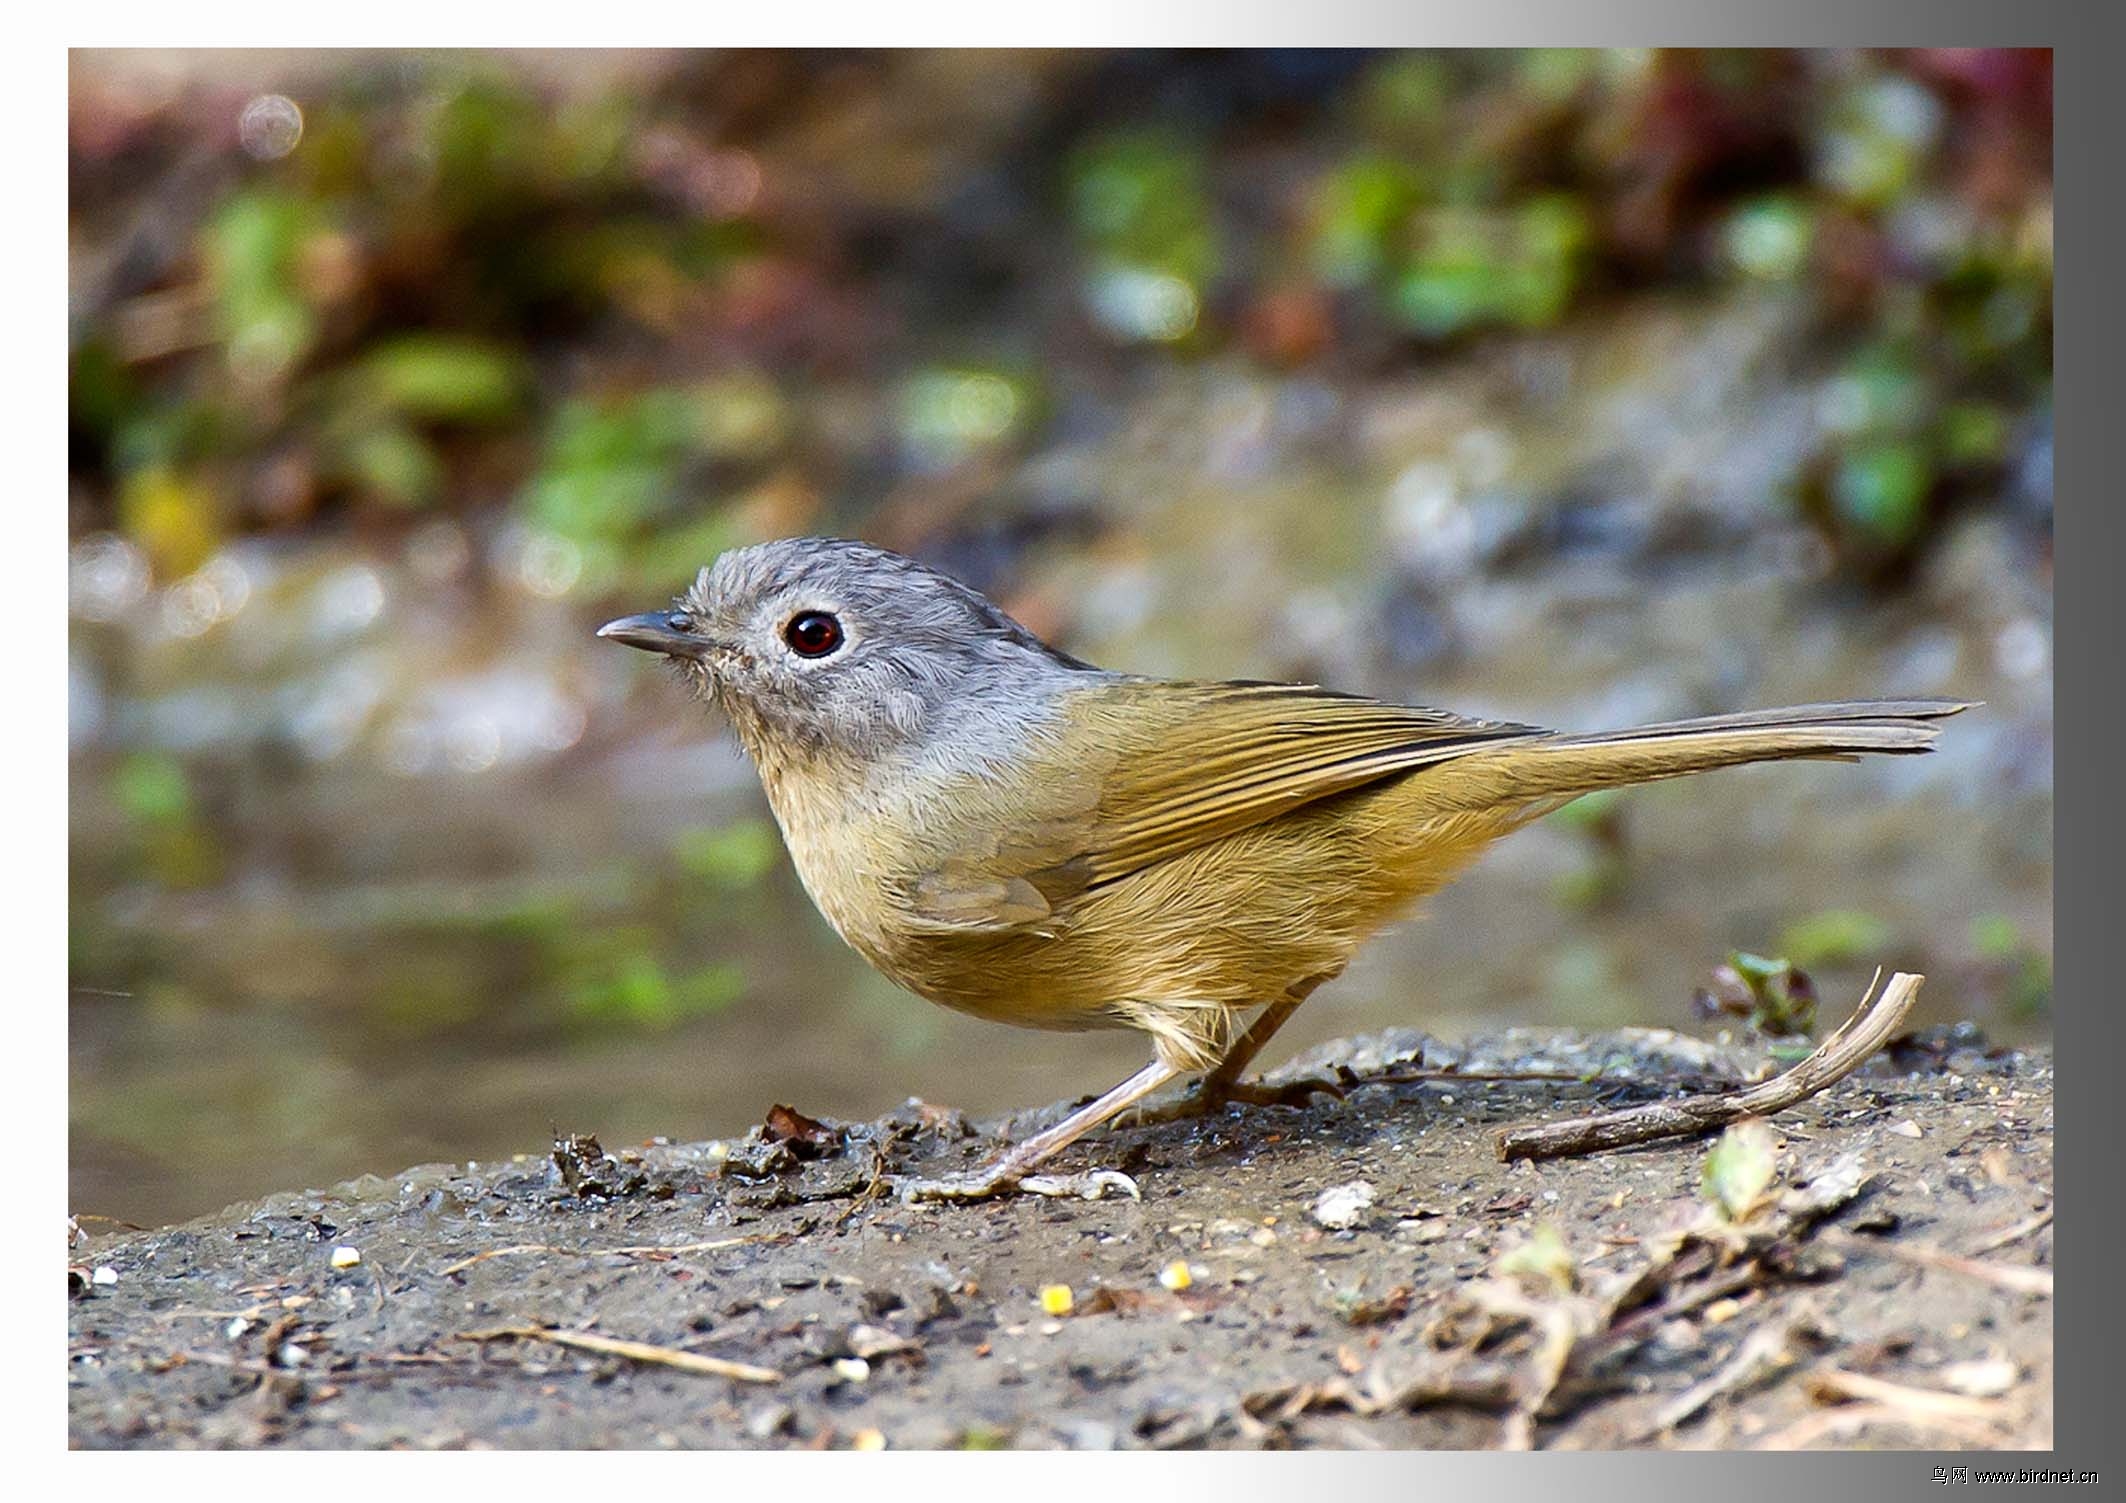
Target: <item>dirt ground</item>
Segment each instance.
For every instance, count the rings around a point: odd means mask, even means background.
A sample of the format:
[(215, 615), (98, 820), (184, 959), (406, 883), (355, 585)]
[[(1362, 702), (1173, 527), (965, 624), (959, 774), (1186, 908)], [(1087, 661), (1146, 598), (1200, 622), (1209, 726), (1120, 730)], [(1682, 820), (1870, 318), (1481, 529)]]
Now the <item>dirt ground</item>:
[[(2052, 1062), (2046, 1052), (1997, 1050), (1965, 1028), (1904, 1039), (1861, 1073), (1777, 1119), (1773, 1134), (1728, 1143), (1710, 1184), (1704, 1140), (1510, 1167), (1495, 1154), (1499, 1127), (1710, 1086), (1766, 1068), (1764, 1052), (1647, 1030), (1591, 1035), (1509, 1030), (1450, 1047), (1404, 1031), (1328, 1046), (1277, 1073), (1355, 1072), (1345, 1098), (1116, 1131), (1078, 1146), (1065, 1161), (1134, 1175), (1142, 1197), (905, 1206), (882, 1191), (879, 1173), (971, 1166), (996, 1146), (949, 1110), (913, 1103), (875, 1123), (820, 1126), (784, 1112), (744, 1141), (601, 1151), (582, 1140), (506, 1163), (428, 1167), (267, 1200), (152, 1233), (84, 1223), (70, 1251), (70, 1437), (76, 1447), (1854, 1447), (2047, 1447), (2052, 1439)], [(1553, 1080), (1457, 1080), (1456, 1073), (1549, 1073)], [(1004, 1124), (1020, 1136), (1046, 1112)]]

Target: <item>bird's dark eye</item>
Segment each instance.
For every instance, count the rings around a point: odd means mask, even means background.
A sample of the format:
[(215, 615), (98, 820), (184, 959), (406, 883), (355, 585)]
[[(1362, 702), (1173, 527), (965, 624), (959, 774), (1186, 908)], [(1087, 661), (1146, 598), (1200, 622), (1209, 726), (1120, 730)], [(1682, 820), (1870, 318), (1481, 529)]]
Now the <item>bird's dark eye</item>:
[(785, 628), (785, 639), (794, 652), (805, 658), (820, 658), (832, 653), (842, 645), (845, 636), (837, 617), (824, 612), (808, 611), (793, 617)]

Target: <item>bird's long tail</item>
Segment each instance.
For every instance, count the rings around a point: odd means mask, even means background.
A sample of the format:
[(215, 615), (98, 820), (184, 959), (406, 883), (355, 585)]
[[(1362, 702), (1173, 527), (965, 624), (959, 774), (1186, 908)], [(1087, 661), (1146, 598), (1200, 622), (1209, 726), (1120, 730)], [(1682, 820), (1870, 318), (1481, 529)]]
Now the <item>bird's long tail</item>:
[(1594, 734), (1553, 733), (1476, 749), (1452, 762), (1457, 776), (1439, 781), (1452, 806), (1467, 809), (1525, 806), (1537, 813), (1585, 793), (1751, 763), (1791, 759), (1854, 760), (1865, 753), (1914, 754), (1930, 751), (1939, 733), (1938, 721), (1972, 707), (1974, 702), (1924, 699), (1825, 703), (1663, 723)]

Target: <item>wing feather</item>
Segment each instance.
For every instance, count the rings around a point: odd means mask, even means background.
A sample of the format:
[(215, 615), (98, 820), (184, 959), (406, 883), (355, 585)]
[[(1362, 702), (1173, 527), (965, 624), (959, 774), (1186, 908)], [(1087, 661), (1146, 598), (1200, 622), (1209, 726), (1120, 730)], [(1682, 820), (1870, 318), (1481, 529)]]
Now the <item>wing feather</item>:
[[(1391, 704), (1305, 685), (1121, 680), (1104, 683), (1073, 703), (1074, 745), (1049, 752), (1056, 765), (1029, 767), (1038, 807), (998, 810), (1021, 833), (995, 850), (958, 852), (916, 878), (910, 917), (926, 928), (980, 933), (1046, 927), (1075, 899), (1100, 886), (1318, 801), (1463, 754), (1479, 744), (1546, 734), (1537, 728)], [(1087, 740), (1101, 749), (1088, 758)]]

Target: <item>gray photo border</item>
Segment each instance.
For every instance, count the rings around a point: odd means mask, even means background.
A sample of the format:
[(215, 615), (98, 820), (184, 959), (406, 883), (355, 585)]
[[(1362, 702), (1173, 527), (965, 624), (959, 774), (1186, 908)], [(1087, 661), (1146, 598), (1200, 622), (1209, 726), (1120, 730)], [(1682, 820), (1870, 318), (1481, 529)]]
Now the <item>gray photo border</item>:
[[(418, 19), (384, 13), (305, 24), (284, 13), (268, 28), (278, 40), (326, 28), (332, 45), (496, 45), (518, 40), (553, 45), (1407, 45), (2042, 45), (2055, 49), (2056, 298), (2071, 316), (2056, 319), (2055, 693), (2057, 802), (2073, 812), (2055, 831), (2057, 1122), (2056, 1192), (2067, 1204), (2055, 1227), (2060, 1300), (2072, 1317), (2056, 1323), (2056, 1451), (2003, 1454), (2004, 1464), (2094, 1469), (2115, 1485), (2125, 1467), (2112, 1415), (2116, 1357), (2126, 1346), (2117, 1281), (2122, 1236), (2119, 1090), (2103, 1077), (2126, 1053), (2126, 1017), (2107, 955), (2119, 907), (2114, 864), (2126, 838), (2115, 774), (2126, 739), (2126, 622), (2121, 621), (2120, 404), (2115, 368), (2122, 345), (2120, 187), (2126, 144), (2126, 25), (2115, 0), (1491, 0), (1479, 6), (1421, 6), (1406, 0), (1098, 0), (1037, 9), (904, 4), (758, 11), (712, 7), (495, 27), (501, 16)], [(1097, 1470), (1126, 1495), (1292, 1503), (1295, 1486), (1344, 1498), (1458, 1496), (1642, 1500), (1676, 1495), (1739, 1500), (1923, 1496), (1944, 1491), (1936, 1466), (1983, 1463), (1988, 1453), (1893, 1453), (1536, 1455), (1313, 1453), (1298, 1457), (878, 1457), (863, 1475), (837, 1468), (831, 1485), (927, 1499), (1046, 1481), (1036, 1492), (1078, 1495)], [(69, 44), (242, 44), (262, 39), (244, 21), (202, 12), (181, 22), (122, 3), (63, 22)], [(829, 1480), (794, 1456), (687, 1461), (694, 1486), (720, 1481), (739, 1492)], [(606, 1489), (639, 1481), (654, 1457), (606, 1458), (594, 1476)], [(573, 1468), (550, 1456), (517, 1473), (542, 1492)], [(35, 347), (13, 353), (28, 380), (49, 383), (49, 365)], [(31, 1407), (49, 1416), (50, 1388)]]

